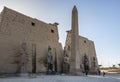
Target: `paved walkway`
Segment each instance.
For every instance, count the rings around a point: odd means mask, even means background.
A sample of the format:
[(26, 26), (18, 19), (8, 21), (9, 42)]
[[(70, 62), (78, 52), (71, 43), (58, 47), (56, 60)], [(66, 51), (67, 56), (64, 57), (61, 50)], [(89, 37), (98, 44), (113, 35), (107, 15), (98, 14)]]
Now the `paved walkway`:
[(31, 78), (33, 77), (12, 77), (4, 78), (0, 78), (0, 82), (120, 82), (120, 74), (107, 74), (105, 77), (101, 76), (92, 75), (84, 76), (71, 76), (57, 75), (44, 75), (38, 76)]

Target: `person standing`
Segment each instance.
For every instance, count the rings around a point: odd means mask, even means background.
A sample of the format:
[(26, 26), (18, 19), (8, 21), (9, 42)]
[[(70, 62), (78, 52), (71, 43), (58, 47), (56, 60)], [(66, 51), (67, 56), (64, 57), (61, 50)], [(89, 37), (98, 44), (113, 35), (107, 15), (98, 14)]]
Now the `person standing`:
[(99, 77), (101, 75), (101, 71), (99, 69), (98, 71)]
[(103, 77), (105, 77), (105, 72), (103, 70)]

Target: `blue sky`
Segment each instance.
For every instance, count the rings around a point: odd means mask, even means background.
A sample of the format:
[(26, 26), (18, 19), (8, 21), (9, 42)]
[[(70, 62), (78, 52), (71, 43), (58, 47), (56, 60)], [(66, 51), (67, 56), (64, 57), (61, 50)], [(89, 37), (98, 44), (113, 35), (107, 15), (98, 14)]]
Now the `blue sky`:
[(0, 11), (2, 11), (4, 5), (8, 7), (24, 14), (31, 17), (36, 18), (45, 22), (50, 23), (58, 22), (59, 24), (59, 30), (60, 42), (64, 45), (66, 37), (66, 30), (72, 29), (71, 28), (71, 12), (74, 5), (76, 5), (78, 10), (79, 20), (79, 35), (86, 37), (89, 39), (94, 41), (97, 55), (99, 63), (105, 66), (113, 66), (111, 65), (120, 63), (120, 44), (119, 46), (120, 39), (119, 34), (120, 36), (120, 31), (119, 33), (120, 27), (120, 0), (0, 0)]

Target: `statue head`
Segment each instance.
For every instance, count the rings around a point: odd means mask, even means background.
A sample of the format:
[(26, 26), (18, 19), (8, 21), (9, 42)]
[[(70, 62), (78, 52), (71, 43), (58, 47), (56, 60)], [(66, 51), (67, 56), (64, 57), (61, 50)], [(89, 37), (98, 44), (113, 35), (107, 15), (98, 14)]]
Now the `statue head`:
[(86, 53), (84, 56), (85, 59), (87, 59)]
[(25, 51), (26, 47), (26, 43), (24, 41), (21, 46), (23, 50), (24, 49)]
[(48, 48), (48, 52), (51, 51), (51, 47), (49, 45)]
[(67, 57), (68, 57), (68, 54), (64, 55)]

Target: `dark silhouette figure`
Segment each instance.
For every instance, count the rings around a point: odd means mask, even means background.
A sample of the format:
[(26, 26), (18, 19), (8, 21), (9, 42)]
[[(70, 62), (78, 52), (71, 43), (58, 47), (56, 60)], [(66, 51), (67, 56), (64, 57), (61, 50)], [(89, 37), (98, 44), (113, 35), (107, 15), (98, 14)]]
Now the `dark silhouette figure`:
[(101, 71), (99, 69), (98, 71), (99, 77), (101, 75)]
[(103, 77), (105, 77), (105, 72), (103, 70)]
[(87, 76), (88, 75), (88, 71), (85, 71), (85, 75)]

